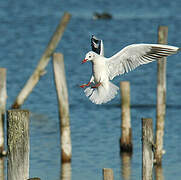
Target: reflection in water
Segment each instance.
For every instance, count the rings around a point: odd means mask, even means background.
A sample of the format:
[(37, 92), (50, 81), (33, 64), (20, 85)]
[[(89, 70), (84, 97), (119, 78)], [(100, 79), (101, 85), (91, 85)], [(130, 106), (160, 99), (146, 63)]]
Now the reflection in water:
[(0, 180), (4, 180), (4, 158), (0, 158)]
[(158, 165), (159, 166), (156, 165), (154, 166), (155, 170), (155, 179), (158, 180), (164, 180), (163, 171), (162, 166)]
[(122, 175), (122, 178), (125, 180), (130, 180), (131, 176), (131, 157), (132, 155), (133, 154), (129, 153), (123, 152), (125, 153), (121, 153), (121, 157), (122, 167), (121, 165), (122, 169), (121, 171)]
[(71, 163), (69, 162), (65, 163), (62, 163), (61, 166), (61, 179), (59, 180), (71, 180)]

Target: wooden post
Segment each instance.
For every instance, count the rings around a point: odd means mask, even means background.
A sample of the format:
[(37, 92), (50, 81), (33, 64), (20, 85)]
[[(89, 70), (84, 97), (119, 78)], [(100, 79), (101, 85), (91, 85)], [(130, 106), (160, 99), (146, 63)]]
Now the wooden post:
[(59, 102), (59, 112), (60, 120), (61, 138), (61, 154), (62, 162), (67, 162), (71, 161), (72, 152), (71, 143), (70, 121), (69, 118), (69, 110), (68, 95), (66, 81), (64, 66), (64, 64), (63, 55), (60, 53), (54, 53), (53, 55), (53, 59), (54, 77), (56, 86), (58, 102)]
[(120, 142), (120, 146), (121, 152), (132, 152), (133, 148), (132, 141), (132, 132), (131, 125), (130, 108), (130, 83), (126, 81), (122, 82), (120, 82), (121, 95), (122, 101), (121, 105), (122, 115), (121, 113), (122, 121), (121, 128), (122, 130)]
[(113, 170), (109, 168), (103, 168), (103, 180), (114, 180)]
[(13, 109), (17, 109), (20, 108), (20, 107), (31, 92), (35, 86), (38, 82), (41, 76), (45, 74), (45, 68), (47, 65), (50, 59), (62, 36), (67, 24), (68, 23), (70, 18), (70, 14), (69, 13), (65, 13), (60, 23), (57, 27), (57, 28), (50, 41), (37, 66), (34, 72), (27, 82), (24, 87), (19, 94), (16, 99), (13, 105), (12, 106)]
[(7, 133), (8, 153), (8, 162), (7, 166), (8, 172), (7, 174), (8, 180), (25, 180), (29, 178), (29, 153), (30, 149), (29, 144), (29, 111), (27, 110), (8, 110), (7, 115)]
[(152, 176), (153, 160), (153, 151), (154, 145), (153, 134), (153, 130), (152, 119), (148, 119), (144, 118), (142, 120), (142, 180), (152, 180)]
[(4, 155), (5, 151), (4, 150), (4, 118), (6, 107), (7, 92), (6, 87), (6, 69), (4, 68), (0, 68), (0, 155)]
[[(163, 145), (164, 127), (164, 123), (166, 108), (166, 59), (165, 57), (163, 58), (158, 60), (157, 63), (157, 85), (157, 112), (156, 133), (156, 137), (155, 141), (156, 145), (155, 157), (156, 161), (157, 164), (161, 164), (163, 151)], [(160, 26), (158, 32), (158, 43), (163, 44), (167, 44), (168, 28), (169, 27), (164, 26)]]

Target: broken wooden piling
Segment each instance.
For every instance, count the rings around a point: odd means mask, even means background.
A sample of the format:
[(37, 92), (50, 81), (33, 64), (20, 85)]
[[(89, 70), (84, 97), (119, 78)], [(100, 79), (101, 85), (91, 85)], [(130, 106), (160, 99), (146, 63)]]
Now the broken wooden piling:
[(132, 152), (133, 148), (132, 139), (131, 119), (130, 110), (130, 83), (126, 81), (122, 81), (124, 82), (120, 82), (121, 96), (122, 101), (121, 104), (121, 133), (120, 146), (121, 152)]
[(69, 116), (69, 111), (68, 94), (66, 80), (65, 74), (64, 65), (63, 55), (60, 53), (54, 53), (53, 56), (53, 61), (54, 77), (56, 86), (58, 102), (59, 102), (59, 109), (61, 136), (61, 154), (62, 162), (67, 162), (71, 161), (72, 152), (71, 143), (70, 121)]
[(8, 153), (7, 170), (8, 168), (7, 175), (8, 180), (25, 180), (29, 178), (29, 155), (30, 151), (29, 134), (29, 111), (27, 110), (8, 110), (7, 115), (7, 137)]
[(70, 18), (70, 14), (65, 12), (59, 24), (56, 29), (56, 30), (51, 39), (47, 47), (40, 60), (35, 70), (32, 75), (27, 82), (24, 87), (20, 92), (12, 106), (12, 109), (17, 109), (21, 107), (25, 100), (31, 92), (35, 86), (38, 82), (41, 76), (45, 74), (45, 69), (50, 59), (62, 36), (68, 22), (69, 22)]
[(150, 118), (142, 118), (142, 180), (152, 180), (152, 176), (153, 160), (154, 140), (153, 137), (153, 130), (152, 119)]
[[(157, 164), (161, 164), (163, 152), (163, 144), (164, 128), (164, 124), (166, 109), (166, 57), (162, 57), (164, 58), (158, 59), (157, 64), (157, 104), (156, 119), (157, 117), (156, 126), (156, 136), (155, 141), (156, 147), (155, 156), (156, 162)], [(158, 43), (161, 44), (167, 44), (168, 28), (167, 26), (160, 26), (158, 30)]]

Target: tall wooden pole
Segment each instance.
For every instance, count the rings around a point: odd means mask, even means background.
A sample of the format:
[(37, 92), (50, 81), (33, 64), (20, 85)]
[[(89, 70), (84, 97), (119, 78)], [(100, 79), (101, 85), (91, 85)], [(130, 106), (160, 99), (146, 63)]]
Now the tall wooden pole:
[(29, 178), (29, 153), (30, 149), (29, 136), (29, 111), (25, 110), (8, 110), (7, 115), (7, 128), (8, 156), (8, 162), (7, 166), (8, 172), (7, 174), (8, 180), (25, 180)]
[(38, 82), (41, 76), (45, 74), (45, 68), (47, 65), (50, 59), (62, 36), (67, 24), (68, 23), (70, 18), (70, 14), (69, 13), (65, 13), (60, 22), (47, 47), (40, 60), (39, 59), (39, 63), (36, 68), (32, 75), (27, 82), (24, 87), (19, 94), (16, 99), (13, 105), (12, 106), (13, 109), (18, 109), (23, 104), (25, 100), (31, 92), (35, 86)]
[[(157, 63), (158, 67), (157, 65), (157, 113), (156, 118), (157, 116), (156, 129), (156, 137), (155, 141), (156, 145), (155, 157), (156, 161), (157, 164), (161, 164), (162, 160), (163, 145), (164, 127), (164, 122), (166, 110), (166, 59), (165, 57), (163, 58), (158, 60)], [(167, 44), (168, 28), (167, 26), (160, 26), (158, 30), (158, 43), (161, 44)]]
[(7, 91), (6, 88), (6, 69), (4, 68), (0, 68), (0, 157), (1, 155), (0, 160), (0, 179), (3, 180), (4, 180), (4, 159), (5, 158), (1, 157), (7, 153), (4, 151), (4, 120), (6, 108)]
[(152, 180), (152, 176), (153, 160), (153, 151), (154, 145), (153, 134), (153, 130), (152, 119), (148, 119), (144, 118), (142, 120), (142, 180)]
[(59, 53), (54, 53), (53, 55), (53, 59), (54, 77), (56, 86), (57, 94), (59, 105), (60, 126), (61, 132), (61, 152), (62, 162), (70, 162), (71, 160), (72, 153), (71, 140), (70, 123), (69, 116), (69, 111), (68, 94), (66, 80), (65, 74), (64, 65), (63, 55)]
[(120, 82), (121, 96), (122, 101), (121, 104), (121, 133), (120, 146), (121, 152), (132, 152), (133, 147), (132, 142), (132, 134), (131, 123), (130, 106), (130, 83), (126, 81), (122, 82)]
[(4, 119), (6, 108), (7, 91), (6, 88), (6, 69), (4, 68), (0, 68), (0, 154), (3, 155), (4, 151)]

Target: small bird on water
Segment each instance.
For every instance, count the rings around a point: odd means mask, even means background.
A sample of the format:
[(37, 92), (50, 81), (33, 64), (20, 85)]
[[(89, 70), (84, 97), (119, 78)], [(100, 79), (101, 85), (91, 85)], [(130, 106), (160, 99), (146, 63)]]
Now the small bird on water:
[(128, 46), (127, 46), (113, 56), (109, 58), (104, 57), (104, 55), (98, 54), (93, 51), (88, 52), (85, 57), (82, 63), (88, 62), (88, 61), (92, 62), (92, 76), (90, 81), (88, 84), (84, 84), (80, 86), (81, 88), (88, 87), (84, 91), (86, 95), (93, 103), (98, 104), (106, 103), (111, 100), (115, 97), (119, 88), (110, 81), (115, 77), (122, 74), (127, 73), (132, 70), (141, 65), (149, 63), (158, 59), (164, 57), (174, 54), (181, 50), (180, 48), (174, 46), (158, 44), (133, 44)]

